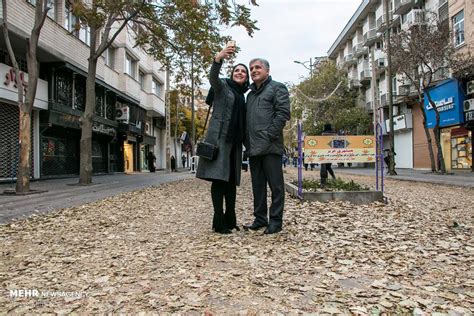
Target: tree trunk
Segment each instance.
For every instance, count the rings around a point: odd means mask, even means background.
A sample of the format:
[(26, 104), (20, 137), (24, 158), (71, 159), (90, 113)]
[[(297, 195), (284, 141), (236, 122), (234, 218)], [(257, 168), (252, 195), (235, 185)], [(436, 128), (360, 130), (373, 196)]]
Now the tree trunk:
[(95, 100), (96, 96), (95, 91), (95, 85), (97, 66), (98, 55), (96, 54), (97, 36), (97, 30), (91, 26), (90, 35), (91, 33), (90, 48), (90, 56), (88, 60), (88, 73), (86, 83), (86, 103), (85, 110), (81, 118), (81, 129), (80, 152), (80, 171), (79, 184), (84, 185), (88, 185), (92, 183), (92, 173), (93, 169), (92, 164), (92, 126), (95, 107)]
[(436, 119), (436, 123), (434, 129), (433, 129), (438, 152), (437, 151), (437, 156), (439, 164), (439, 170), (441, 174), (446, 174), (446, 168), (441, 145), (440, 132), (439, 124), (440, 122), (440, 117), (439, 112), (437, 109), (436, 105), (433, 100), (432, 100), (429, 92), (428, 89), (424, 89), (430, 104), (435, 112)]
[(86, 102), (85, 111), (81, 118), (82, 127), (80, 145), (80, 174), (79, 183), (85, 185), (92, 184), (92, 156), (91, 152), (92, 146), (92, 122), (95, 105), (95, 84), (97, 60), (93, 58), (89, 58), (88, 73), (86, 84)]
[(19, 143), (20, 141), (19, 157), (17, 173), (16, 190), (17, 193), (24, 193), (30, 191), (30, 175), (31, 163), (30, 159), (31, 145), (31, 111), (32, 110), (28, 111), (28, 105), (23, 105), (25, 106), (20, 106), (19, 127)]
[(432, 172), (436, 172), (436, 165), (432, 144), (432, 139), (430, 134), (429, 129), (426, 124), (427, 120), (426, 118), (426, 114), (424, 109), (423, 100), (420, 94), (419, 95), (419, 99), (418, 103), (423, 117), (423, 126), (425, 133), (427, 141), (429, 154), (431, 169)]

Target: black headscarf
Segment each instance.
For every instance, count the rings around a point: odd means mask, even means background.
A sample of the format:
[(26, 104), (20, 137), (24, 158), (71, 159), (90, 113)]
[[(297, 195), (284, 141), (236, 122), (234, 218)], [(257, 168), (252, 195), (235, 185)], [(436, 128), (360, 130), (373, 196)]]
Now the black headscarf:
[[(245, 117), (246, 113), (245, 102), (245, 97), (244, 95), (247, 91), (250, 84), (249, 79), (249, 72), (247, 66), (243, 64), (239, 63), (233, 67), (230, 78), (226, 78), (226, 82), (231, 89), (234, 95), (234, 101), (230, 124), (228, 129), (226, 138), (226, 142), (231, 143), (239, 143), (243, 141), (245, 136), (244, 134), (245, 130)], [(239, 66), (243, 66), (247, 73), (247, 79), (245, 83), (241, 85), (232, 80), (233, 75), (235, 70)], [(214, 99), (214, 91), (212, 86), (206, 98), (206, 104), (212, 106)]]

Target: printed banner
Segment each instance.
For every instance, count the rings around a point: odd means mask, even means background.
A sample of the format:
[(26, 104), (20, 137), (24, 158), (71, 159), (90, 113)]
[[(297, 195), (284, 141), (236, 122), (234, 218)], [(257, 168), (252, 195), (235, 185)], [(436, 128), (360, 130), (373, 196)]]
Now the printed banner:
[(306, 136), (304, 140), (304, 163), (312, 163), (353, 162), (375, 162), (376, 147), (375, 136), (341, 136), (335, 135), (333, 136)]

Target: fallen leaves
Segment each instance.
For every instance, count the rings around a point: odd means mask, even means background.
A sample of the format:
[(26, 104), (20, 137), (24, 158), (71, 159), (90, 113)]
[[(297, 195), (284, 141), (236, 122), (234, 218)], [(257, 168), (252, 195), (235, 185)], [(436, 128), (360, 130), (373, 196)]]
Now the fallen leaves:
[[(421, 314), (442, 312), (457, 315), (474, 310), (474, 277), (472, 267), (474, 253), (472, 208), (474, 189), (387, 180), (386, 187), (390, 204), (351, 205), (345, 202), (319, 203), (286, 198), (283, 233), (265, 237), (261, 232), (237, 232), (225, 236), (211, 233), (212, 209), (209, 183), (192, 179), (120, 195), (104, 200), (0, 226), (0, 278), (4, 291), (0, 296), (0, 310), (16, 313), (114, 313), (146, 312), (256, 315), (269, 312), (374, 315), (388, 312)], [(77, 291), (86, 294), (80, 298), (43, 298), (40, 305), (34, 298), (10, 298), (9, 289), (33, 289), (47, 291)], [(252, 201), (249, 174), (244, 174), (242, 186), (238, 188), (237, 215), (239, 224), (252, 222)], [(348, 177), (373, 187), (373, 179), (359, 176)], [(291, 170), (285, 174), (287, 178), (296, 177), (295, 173)], [(432, 192), (442, 192), (442, 197)]]

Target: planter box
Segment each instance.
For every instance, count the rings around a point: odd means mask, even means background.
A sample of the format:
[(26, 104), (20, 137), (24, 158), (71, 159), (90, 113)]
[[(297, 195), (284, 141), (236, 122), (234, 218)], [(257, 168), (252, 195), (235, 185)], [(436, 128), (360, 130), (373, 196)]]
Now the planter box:
[[(307, 192), (303, 191), (303, 200), (312, 201), (326, 202), (331, 201), (346, 201), (350, 202), (354, 204), (366, 204), (378, 201), (383, 202), (383, 193), (379, 191), (339, 191), (317, 192)], [(297, 197), (298, 193), (298, 187), (288, 182), (284, 184), (287, 191), (294, 196)]]

